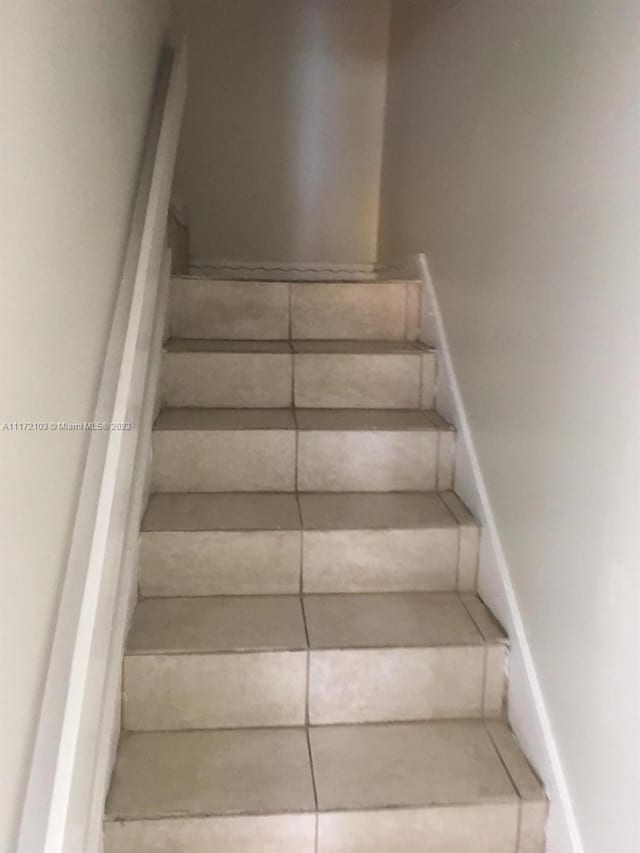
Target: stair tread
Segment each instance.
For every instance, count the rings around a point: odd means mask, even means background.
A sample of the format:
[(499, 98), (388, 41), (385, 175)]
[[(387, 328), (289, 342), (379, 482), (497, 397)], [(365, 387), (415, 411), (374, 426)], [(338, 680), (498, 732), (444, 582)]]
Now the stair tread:
[(309, 762), (307, 737), (304, 729), (242, 730), (128, 733), (122, 736), (111, 788), (106, 807), (106, 819), (147, 819), (151, 818), (311, 811), (315, 808), (313, 786)]
[(194, 531), (321, 530), (403, 529), (446, 528), (455, 527), (459, 524), (445, 503), (447, 493), (425, 492), (369, 493), (157, 493), (151, 496), (142, 526), (144, 532)]
[[(405, 648), (479, 645), (505, 642), (495, 620), (487, 618), (485, 633), (493, 632), (487, 641), (470, 614), (468, 607), (455, 592), (419, 593), (314, 594), (302, 596), (225, 596), (143, 599), (138, 603), (128, 641), (127, 654), (177, 654), (320, 649)], [(485, 608), (478, 599), (477, 608)]]
[(222, 652), (259, 650), (263, 651), (303, 649), (307, 646), (301, 605), (298, 596), (266, 596), (246, 596), (143, 599), (137, 605), (128, 639), (127, 654), (169, 653)]
[(358, 277), (340, 280), (335, 278), (327, 279), (302, 277), (298, 278), (292, 277), (291, 271), (288, 271), (286, 281), (273, 278), (227, 278), (213, 277), (201, 271), (193, 274), (186, 274), (176, 275), (171, 277), (172, 282), (219, 285), (229, 285), (240, 288), (250, 285), (272, 285), (276, 284), (285, 285), (355, 285), (368, 285), (411, 284), (422, 284), (420, 279), (408, 277), (394, 278), (369, 277), (365, 278)]
[(429, 412), (416, 410), (334, 409), (296, 409), (296, 421), (299, 430), (331, 431), (335, 430), (346, 431), (393, 431), (424, 430), (431, 431), (437, 428), (429, 417)]
[(253, 531), (276, 530), (299, 530), (301, 526), (296, 493), (168, 493), (152, 494), (142, 524), (142, 532), (199, 531)]
[[(544, 800), (543, 792), (504, 724), (493, 724), (493, 732), (503, 736), (494, 740), (482, 720), (415, 722), (301, 728), (127, 733), (123, 734), (106, 811), (107, 820), (144, 820), (177, 817), (381, 809), (517, 802), (523, 796), (530, 800)], [(526, 780), (524, 795), (513, 785), (499, 751), (510, 738), (511, 764), (517, 759), (522, 779)]]
[(423, 493), (300, 493), (299, 498), (303, 527), (312, 530), (387, 529), (405, 529), (455, 527), (457, 523), (438, 493)]
[(170, 353), (241, 353), (264, 354), (290, 354), (292, 350), (289, 342), (282, 340), (233, 340), (194, 338), (193, 339), (172, 337), (163, 344), (163, 349)]
[(426, 431), (450, 430), (449, 425), (433, 410), (377, 409), (309, 409), (293, 408), (271, 409), (181, 408), (166, 408), (159, 415), (154, 426), (155, 431), (190, 431), (290, 429), (309, 431)]
[(190, 338), (171, 337), (164, 345), (164, 351), (171, 353), (263, 353), (276, 354), (280, 353), (313, 354), (360, 354), (383, 355), (390, 354), (419, 355), (433, 351), (423, 343), (408, 341), (347, 340), (257, 340)]
[(355, 648), (410, 647), (482, 644), (484, 640), (456, 593), (372, 593), (368, 594), (332, 594), (308, 595), (303, 598), (310, 648)]
[(484, 726), (474, 721), (439, 721), (422, 723), (337, 726), (312, 728), (309, 734), (318, 794), (318, 805), (321, 810), (375, 808), (500, 801), (517, 798), (517, 793)]
[(161, 412), (154, 426), (155, 431), (173, 430), (182, 431), (248, 430), (294, 430), (296, 426), (293, 410), (289, 408), (277, 409), (228, 409), (206, 408), (166, 408)]
[(315, 354), (401, 354), (418, 355), (428, 352), (434, 352), (429, 347), (417, 341), (351, 340), (291, 340), (293, 352), (300, 354), (310, 353)]
[(250, 339), (278, 340), (319, 338), (404, 340), (418, 337), (420, 307), (419, 282), (407, 280), (331, 282), (302, 282), (210, 280), (205, 278), (175, 278), (170, 291), (172, 330), (174, 335), (191, 338)]

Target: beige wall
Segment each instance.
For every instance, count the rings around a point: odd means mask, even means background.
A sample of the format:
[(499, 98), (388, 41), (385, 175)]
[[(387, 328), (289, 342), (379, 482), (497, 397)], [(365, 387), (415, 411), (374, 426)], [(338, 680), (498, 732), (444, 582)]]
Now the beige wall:
[(13, 853), (20, 808), (70, 538), (88, 433), (68, 432), (13, 432), (2, 430), (1, 424), (18, 421), (82, 421), (91, 419), (120, 274), (131, 208), (167, 13), (163, 0), (78, 0), (1, 0), (0, 57), (0, 173), (3, 221), (0, 231), (0, 287), (3, 308), (0, 314), (0, 560), (3, 568), (0, 601), (0, 852)]
[(385, 87), (389, 0), (188, 0), (174, 0), (178, 25), (187, 29), (190, 45), (190, 83), (178, 167), (178, 185), (189, 221), (192, 255), (197, 260), (368, 262), (375, 258)]
[(640, 539), (638, 533), (640, 464), (640, 5), (634, 0), (554, 0), (432, 0), (428, 3), (394, 0), (380, 242), (383, 256), (426, 250), (448, 332), (455, 366), (577, 818), (587, 853), (636, 853), (640, 848), (637, 796), (640, 785), (639, 709)]

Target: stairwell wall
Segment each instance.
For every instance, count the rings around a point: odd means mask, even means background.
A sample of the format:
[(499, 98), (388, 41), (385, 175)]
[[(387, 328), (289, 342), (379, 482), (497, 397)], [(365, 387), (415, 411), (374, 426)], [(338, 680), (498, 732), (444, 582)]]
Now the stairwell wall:
[(215, 0), (174, 0), (175, 30), (187, 33), (190, 47), (189, 86), (176, 179), (190, 229), (192, 261), (206, 265), (223, 261), (363, 263), (375, 261), (386, 75), (389, 0)]
[[(542, 707), (568, 796), (553, 801), (548, 853), (634, 853), (640, 849), (640, 829), (635, 801), (640, 781), (638, 730), (640, 707), (638, 614), (640, 549), (637, 526), (640, 473), (640, 286), (637, 224), (640, 219), (640, 8), (635, 1), (568, 0), (534, 3), (518, 0), (432, 0), (428, 3), (393, 0), (386, 127), (381, 201), (380, 254), (383, 260), (425, 250), (443, 316), (453, 364), (539, 687)], [(483, 571), (485, 594), (492, 582)]]
[(61, 0), (2, 2), (0, 38), (1, 194), (6, 215), (0, 233), (2, 310), (0, 320), (0, 549), (4, 583), (0, 600), (2, 725), (0, 729), (0, 852), (15, 852), (18, 822), (66, 563), (89, 435), (88, 431), (1, 427), (13, 423), (87, 422), (93, 413), (118, 288), (160, 54), (169, 20), (166, 0), (66, 3)]

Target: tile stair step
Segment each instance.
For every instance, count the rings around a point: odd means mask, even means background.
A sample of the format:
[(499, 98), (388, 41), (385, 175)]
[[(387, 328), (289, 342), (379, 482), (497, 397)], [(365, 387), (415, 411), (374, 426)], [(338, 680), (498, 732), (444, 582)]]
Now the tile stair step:
[(140, 553), (140, 592), (145, 597), (176, 596), (266, 594), (329, 593), (458, 590), (475, 590), (479, 537), (479, 525), (453, 492), (428, 493), (160, 493), (152, 495), (142, 526)]
[(349, 339), (416, 340), (420, 323), (420, 283), (416, 281), (326, 282), (289, 282), (225, 281), (194, 277), (180, 277), (172, 279), (170, 299), (170, 320), (171, 334), (177, 337), (261, 340), (312, 339)]
[(542, 853), (546, 806), (543, 791), (505, 724), (497, 721), (463, 720), (449, 721), (271, 729), (124, 733), (106, 808), (105, 853), (154, 853), (159, 849), (195, 853), (215, 849), (219, 853), (393, 853), (423, 853), (426, 849), (455, 853)]
[(151, 488), (158, 492), (268, 491), (369, 491), (376, 492), (399, 491), (448, 490), (452, 486), (455, 442), (455, 431), (435, 412), (430, 410), (284, 409), (221, 409), (176, 408), (164, 410), (157, 419), (152, 439), (154, 459)]
[(253, 407), (272, 408), (292, 406), (315, 408), (366, 408), (428, 409), (433, 406), (436, 368), (435, 353), (420, 343), (398, 341), (242, 341), (171, 339), (164, 345), (162, 373), (162, 398), (166, 407)]
[(423, 853), (543, 853), (547, 804), (541, 787), (503, 720), (507, 653), (506, 636), (475, 592), (480, 529), (452, 489), (455, 434), (433, 410), (437, 355), (417, 342), (421, 318), (421, 283), (414, 281), (322, 282), (224, 281), (182, 277), (171, 280), (169, 339), (163, 351), (162, 392), (164, 406), (153, 433), (152, 497), (143, 525), (140, 553), (140, 592), (123, 665), (123, 732), (106, 809), (104, 853), (203, 853)]
[(392, 594), (171, 598), (141, 600), (135, 612), (124, 665), (124, 728), (131, 730), (153, 730), (277, 726), (369, 722), (500, 715), (503, 710), (507, 648), (504, 634), (477, 597), (445, 593), (396, 593)]

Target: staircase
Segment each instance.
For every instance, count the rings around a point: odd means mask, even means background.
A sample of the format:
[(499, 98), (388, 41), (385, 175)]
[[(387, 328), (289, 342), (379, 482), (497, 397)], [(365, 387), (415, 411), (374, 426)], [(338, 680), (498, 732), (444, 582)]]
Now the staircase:
[(452, 489), (455, 433), (433, 409), (437, 354), (418, 343), (420, 284), (413, 281), (338, 283), (228, 282), (179, 277), (172, 282), (169, 338), (162, 356), (162, 410), (153, 433), (152, 493), (141, 536), (139, 600), (128, 641), (123, 673), (123, 733), (106, 808), (105, 853), (542, 853), (547, 805), (541, 788), (504, 721), (507, 640), (475, 592), (479, 529)]

